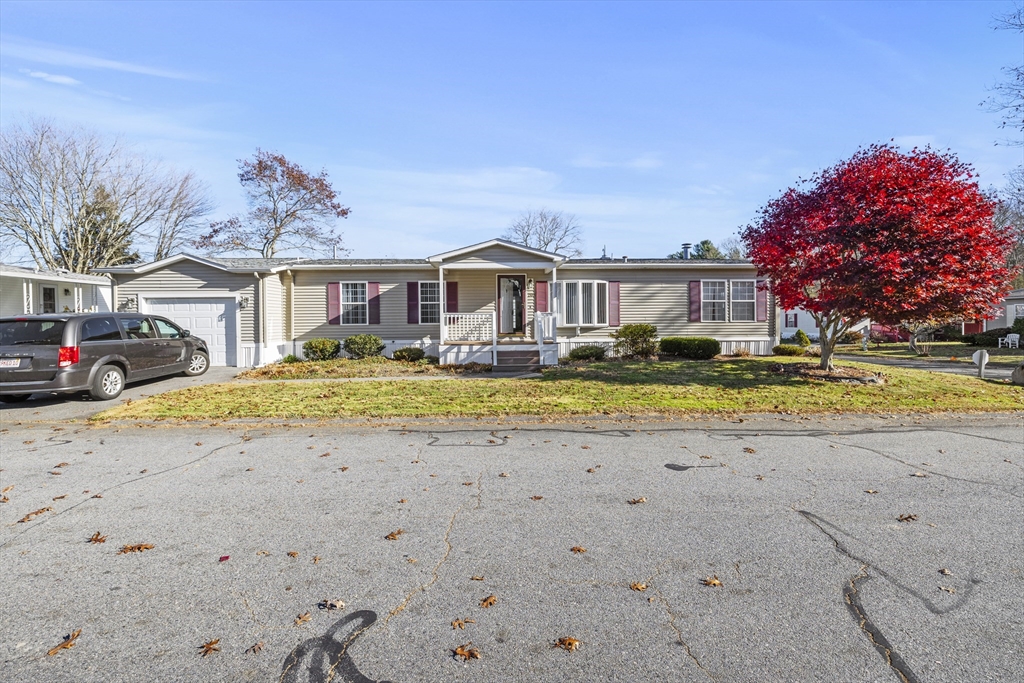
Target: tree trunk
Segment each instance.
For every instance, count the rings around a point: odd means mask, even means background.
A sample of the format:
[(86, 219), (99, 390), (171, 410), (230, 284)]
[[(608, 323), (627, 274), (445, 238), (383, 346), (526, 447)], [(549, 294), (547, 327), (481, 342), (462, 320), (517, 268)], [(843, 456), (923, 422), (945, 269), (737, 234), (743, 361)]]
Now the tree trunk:
[(917, 354), (919, 353), (919, 349), (917, 345), (917, 334), (912, 332), (908, 336), (908, 350), (912, 353)]
[(834, 372), (835, 368), (833, 358), (835, 342), (827, 336), (823, 334), (819, 338), (819, 343), (821, 351), (821, 356), (819, 368), (828, 372)]

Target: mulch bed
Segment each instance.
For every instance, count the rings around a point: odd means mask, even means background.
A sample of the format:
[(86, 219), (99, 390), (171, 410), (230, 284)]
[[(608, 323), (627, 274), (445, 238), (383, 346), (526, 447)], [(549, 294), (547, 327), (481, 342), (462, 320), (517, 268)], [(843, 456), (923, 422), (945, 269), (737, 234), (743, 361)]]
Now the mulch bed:
[(838, 367), (832, 372), (820, 369), (817, 364), (807, 363), (776, 363), (769, 367), (770, 372), (826, 381), (856, 384), (885, 384), (885, 378), (883, 374), (870, 372), (859, 368), (845, 367)]

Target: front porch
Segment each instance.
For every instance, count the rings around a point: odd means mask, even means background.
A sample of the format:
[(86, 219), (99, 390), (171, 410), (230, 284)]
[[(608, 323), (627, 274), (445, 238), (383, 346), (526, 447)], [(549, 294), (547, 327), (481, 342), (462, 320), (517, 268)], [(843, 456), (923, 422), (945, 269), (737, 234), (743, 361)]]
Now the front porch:
[(558, 365), (558, 344), (554, 313), (533, 313), (530, 325), (524, 325), (525, 329), (534, 330), (533, 339), (524, 334), (498, 334), (501, 329), (497, 310), (489, 313), (443, 313), (438, 348), (440, 364), (463, 364), (471, 362), (490, 364), (496, 369), (506, 369), (511, 372), (526, 371), (542, 366)]

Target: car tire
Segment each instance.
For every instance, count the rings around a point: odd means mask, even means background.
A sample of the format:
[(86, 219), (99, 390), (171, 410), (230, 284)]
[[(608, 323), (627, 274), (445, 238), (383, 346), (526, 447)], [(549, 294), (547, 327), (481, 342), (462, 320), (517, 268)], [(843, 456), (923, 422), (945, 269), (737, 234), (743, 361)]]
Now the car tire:
[(7, 395), (0, 395), (0, 402), (5, 403), (18, 403), (22, 402), (26, 400), (30, 397), (30, 394), (9, 394)]
[(183, 372), (187, 376), (198, 376), (204, 374), (209, 367), (209, 358), (207, 354), (201, 351), (195, 350), (190, 358), (188, 368)]
[(112, 365), (107, 365), (100, 368), (96, 375), (91, 388), (89, 392), (92, 398), (99, 400), (111, 400), (117, 398), (123, 391), (125, 384), (124, 372), (116, 366)]

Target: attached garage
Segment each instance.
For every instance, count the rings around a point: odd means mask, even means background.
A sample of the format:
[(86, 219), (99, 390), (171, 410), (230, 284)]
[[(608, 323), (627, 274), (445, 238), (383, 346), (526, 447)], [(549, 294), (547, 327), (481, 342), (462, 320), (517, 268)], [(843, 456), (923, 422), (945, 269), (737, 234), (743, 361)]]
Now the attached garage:
[(165, 298), (145, 297), (141, 308), (143, 312), (164, 317), (206, 341), (211, 354), (210, 363), (214, 366), (238, 366), (239, 328), (236, 300), (232, 298), (195, 297), (179, 298)]

